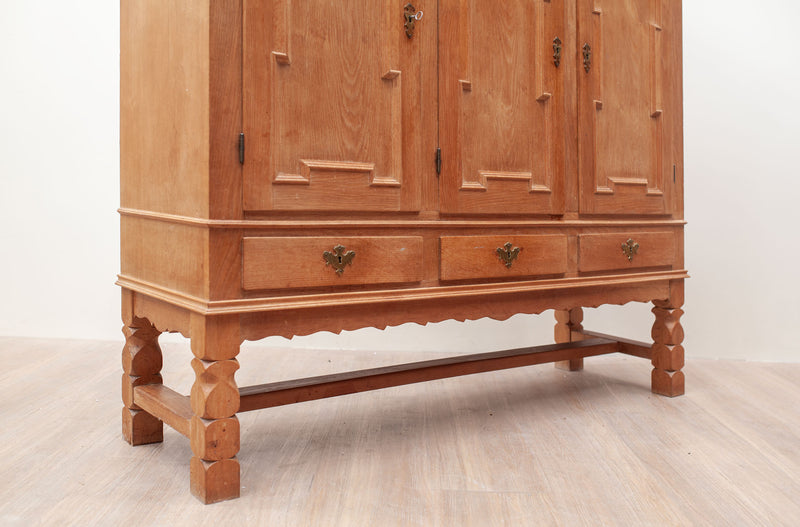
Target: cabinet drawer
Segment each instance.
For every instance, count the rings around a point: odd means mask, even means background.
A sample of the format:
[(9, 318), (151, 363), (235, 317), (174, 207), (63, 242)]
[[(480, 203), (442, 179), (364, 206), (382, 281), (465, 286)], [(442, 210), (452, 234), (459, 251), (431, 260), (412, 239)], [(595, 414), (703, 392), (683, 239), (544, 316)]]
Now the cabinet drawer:
[[(243, 289), (248, 290), (330, 286), (417, 282), (422, 280), (423, 273), (422, 248), (422, 237), (245, 237), (243, 241)], [(339, 252), (342, 258), (341, 272), (337, 272), (337, 246), (344, 247)], [(326, 251), (334, 264), (328, 263), (324, 255)]]
[[(615, 270), (635, 268), (672, 266), (675, 261), (676, 246), (674, 233), (668, 232), (640, 232), (636, 233), (592, 234), (579, 235), (579, 271), (584, 272)], [(630, 244), (632, 253), (630, 260), (623, 246), (628, 246), (628, 240), (632, 240)]]
[[(509, 235), (507, 236), (449, 236), (441, 237), (441, 258), (440, 279), (445, 280), (459, 280), (485, 278), (497, 278), (562, 274), (567, 271), (567, 238), (562, 235)], [(508, 258), (514, 258), (507, 263), (498, 251), (505, 252), (508, 243), (511, 254), (506, 253)]]

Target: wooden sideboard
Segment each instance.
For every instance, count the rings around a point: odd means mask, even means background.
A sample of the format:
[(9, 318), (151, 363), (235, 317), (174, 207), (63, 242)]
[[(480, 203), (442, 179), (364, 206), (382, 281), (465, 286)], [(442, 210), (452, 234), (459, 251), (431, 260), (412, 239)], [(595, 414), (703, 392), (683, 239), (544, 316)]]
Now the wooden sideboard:
[[(547, 362), (578, 371), (585, 357), (620, 351), (652, 360), (652, 391), (672, 397), (684, 393), (682, 312), (684, 279), (681, 12), (680, 0), (423, 0), (343, 1), (237, 0), (121, 0), (121, 274), (123, 332), (123, 434), (133, 446), (161, 441), (164, 422), (189, 438), (193, 454), (190, 464), (191, 491), (206, 504), (239, 496), (239, 412), (439, 378)], [(237, 356), (242, 341), (359, 328), (540, 313), (551, 308), (556, 312), (555, 344), (260, 386), (236, 386)], [(654, 303), (653, 343), (641, 343), (582, 330), (582, 308), (633, 301)], [(159, 334), (177, 331), (190, 339), (196, 380), (189, 395), (179, 394), (162, 384)]]

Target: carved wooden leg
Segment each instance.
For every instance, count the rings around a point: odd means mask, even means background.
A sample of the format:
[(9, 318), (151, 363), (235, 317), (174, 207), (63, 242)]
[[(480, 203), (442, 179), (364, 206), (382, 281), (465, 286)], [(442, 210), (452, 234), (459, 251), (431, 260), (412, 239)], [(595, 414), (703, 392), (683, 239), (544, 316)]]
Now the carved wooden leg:
[(651, 383), (653, 393), (672, 397), (685, 394), (685, 377), (681, 370), (684, 365), (684, 349), (682, 345), (684, 334), (680, 319), (684, 312), (679, 308), (683, 303), (682, 297), (683, 285), (673, 287), (672, 298), (662, 301), (653, 301), (655, 306), (652, 310), (655, 315), (656, 319), (652, 329), (652, 337), (654, 341), (652, 349), (652, 361), (653, 367)]
[(122, 397), (124, 405), (122, 412), (122, 429), (124, 438), (133, 446), (163, 441), (163, 425), (162, 421), (142, 410), (133, 402), (133, 390), (135, 386), (150, 384), (162, 384), (161, 370), (162, 366), (162, 352), (158, 343), (159, 332), (147, 319), (133, 318), (128, 325), (123, 326), (122, 330), (126, 340), (122, 355), (122, 363), (124, 372), (122, 376)]
[(191, 404), (194, 415), (190, 427), (190, 441), (193, 454), (190, 465), (191, 491), (199, 499), (207, 504), (239, 497), (240, 492), (240, 467), (236, 457), (240, 444), (239, 422), (235, 414), (239, 408), (239, 394), (234, 377), (239, 365), (236, 359), (240, 344), (238, 317), (207, 317), (200, 315), (192, 315), (191, 328), (191, 341), (194, 357), (192, 364), (196, 377), (191, 393)]
[[(568, 343), (583, 340), (584, 337), (582, 324), (583, 314), (582, 308), (579, 307), (568, 310), (555, 310), (556, 323), (554, 333), (556, 343)], [(556, 368), (567, 371), (579, 371), (583, 369), (583, 358), (554, 362)]]

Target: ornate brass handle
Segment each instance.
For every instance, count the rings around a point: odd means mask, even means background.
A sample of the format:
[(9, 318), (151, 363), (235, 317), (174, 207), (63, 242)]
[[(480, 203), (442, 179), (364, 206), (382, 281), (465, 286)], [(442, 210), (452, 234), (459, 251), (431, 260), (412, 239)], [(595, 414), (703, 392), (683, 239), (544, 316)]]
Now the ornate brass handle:
[(628, 258), (629, 262), (632, 262), (634, 255), (638, 253), (639, 244), (630, 237), (626, 242), (621, 244), (624, 255)]
[(591, 70), (592, 53), (591, 46), (587, 43), (585, 43), (582, 48), (583, 54), (583, 62), (584, 68), (587, 74)]
[(555, 67), (558, 68), (560, 65), (562, 50), (562, 41), (557, 35), (553, 41), (553, 52), (554, 50), (553, 58)]
[(510, 242), (505, 243), (503, 248), (497, 248), (496, 252), (500, 260), (504, 263), (506, 267), (510, 269), (514, 260), (516, 260), (522, 248), (512, 246), (514, 245)]
[(341, 245), (338, 245), (333, 248), (334, 252), (324, 251), (323, 256), (327, 266), (333, 267), (338, 275), (342, 275), (344, 271), (345, 266), (351, 265), (356, 255), (355, 251), (346, 251), (345, 247)]
[(423, 16), (423, 11), (416, 11), (416, 9), (411, 3), (407, 3), (404, 8), (404, 15), (405, 23), (404, 25), (406, 34), (409, 39), (413, 38), (414, 34), (415, 26), (415, 22), (421, 20)]

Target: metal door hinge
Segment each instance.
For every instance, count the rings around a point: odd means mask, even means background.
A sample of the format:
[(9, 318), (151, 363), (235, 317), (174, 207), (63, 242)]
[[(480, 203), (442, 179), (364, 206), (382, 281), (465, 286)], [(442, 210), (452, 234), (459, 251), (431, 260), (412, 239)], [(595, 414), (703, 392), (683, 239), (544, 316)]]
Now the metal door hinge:
[(437, 148), (435, 157), (436, 171), (437, 175), (441, 174), (442, 163), (442, 159), (441, 148)]
[(591, 68), (592, 56), (592, 50), (590, 44), (586, 43), (582, 46), (583, 58), (583, 65), (586, 73), (590, 73), (589, 72)]
[(245, 148), (245, 136), (244, 132), (241, 132), (239, 136), (238, 151), (240, 164), (244, 164)]
[(553, 48), (554, 52), (553, 57), (554, 64), (557, 69), (560, 65), (562, 52), (562, 42), (560, 38), (556, 36), (553, 41)]

